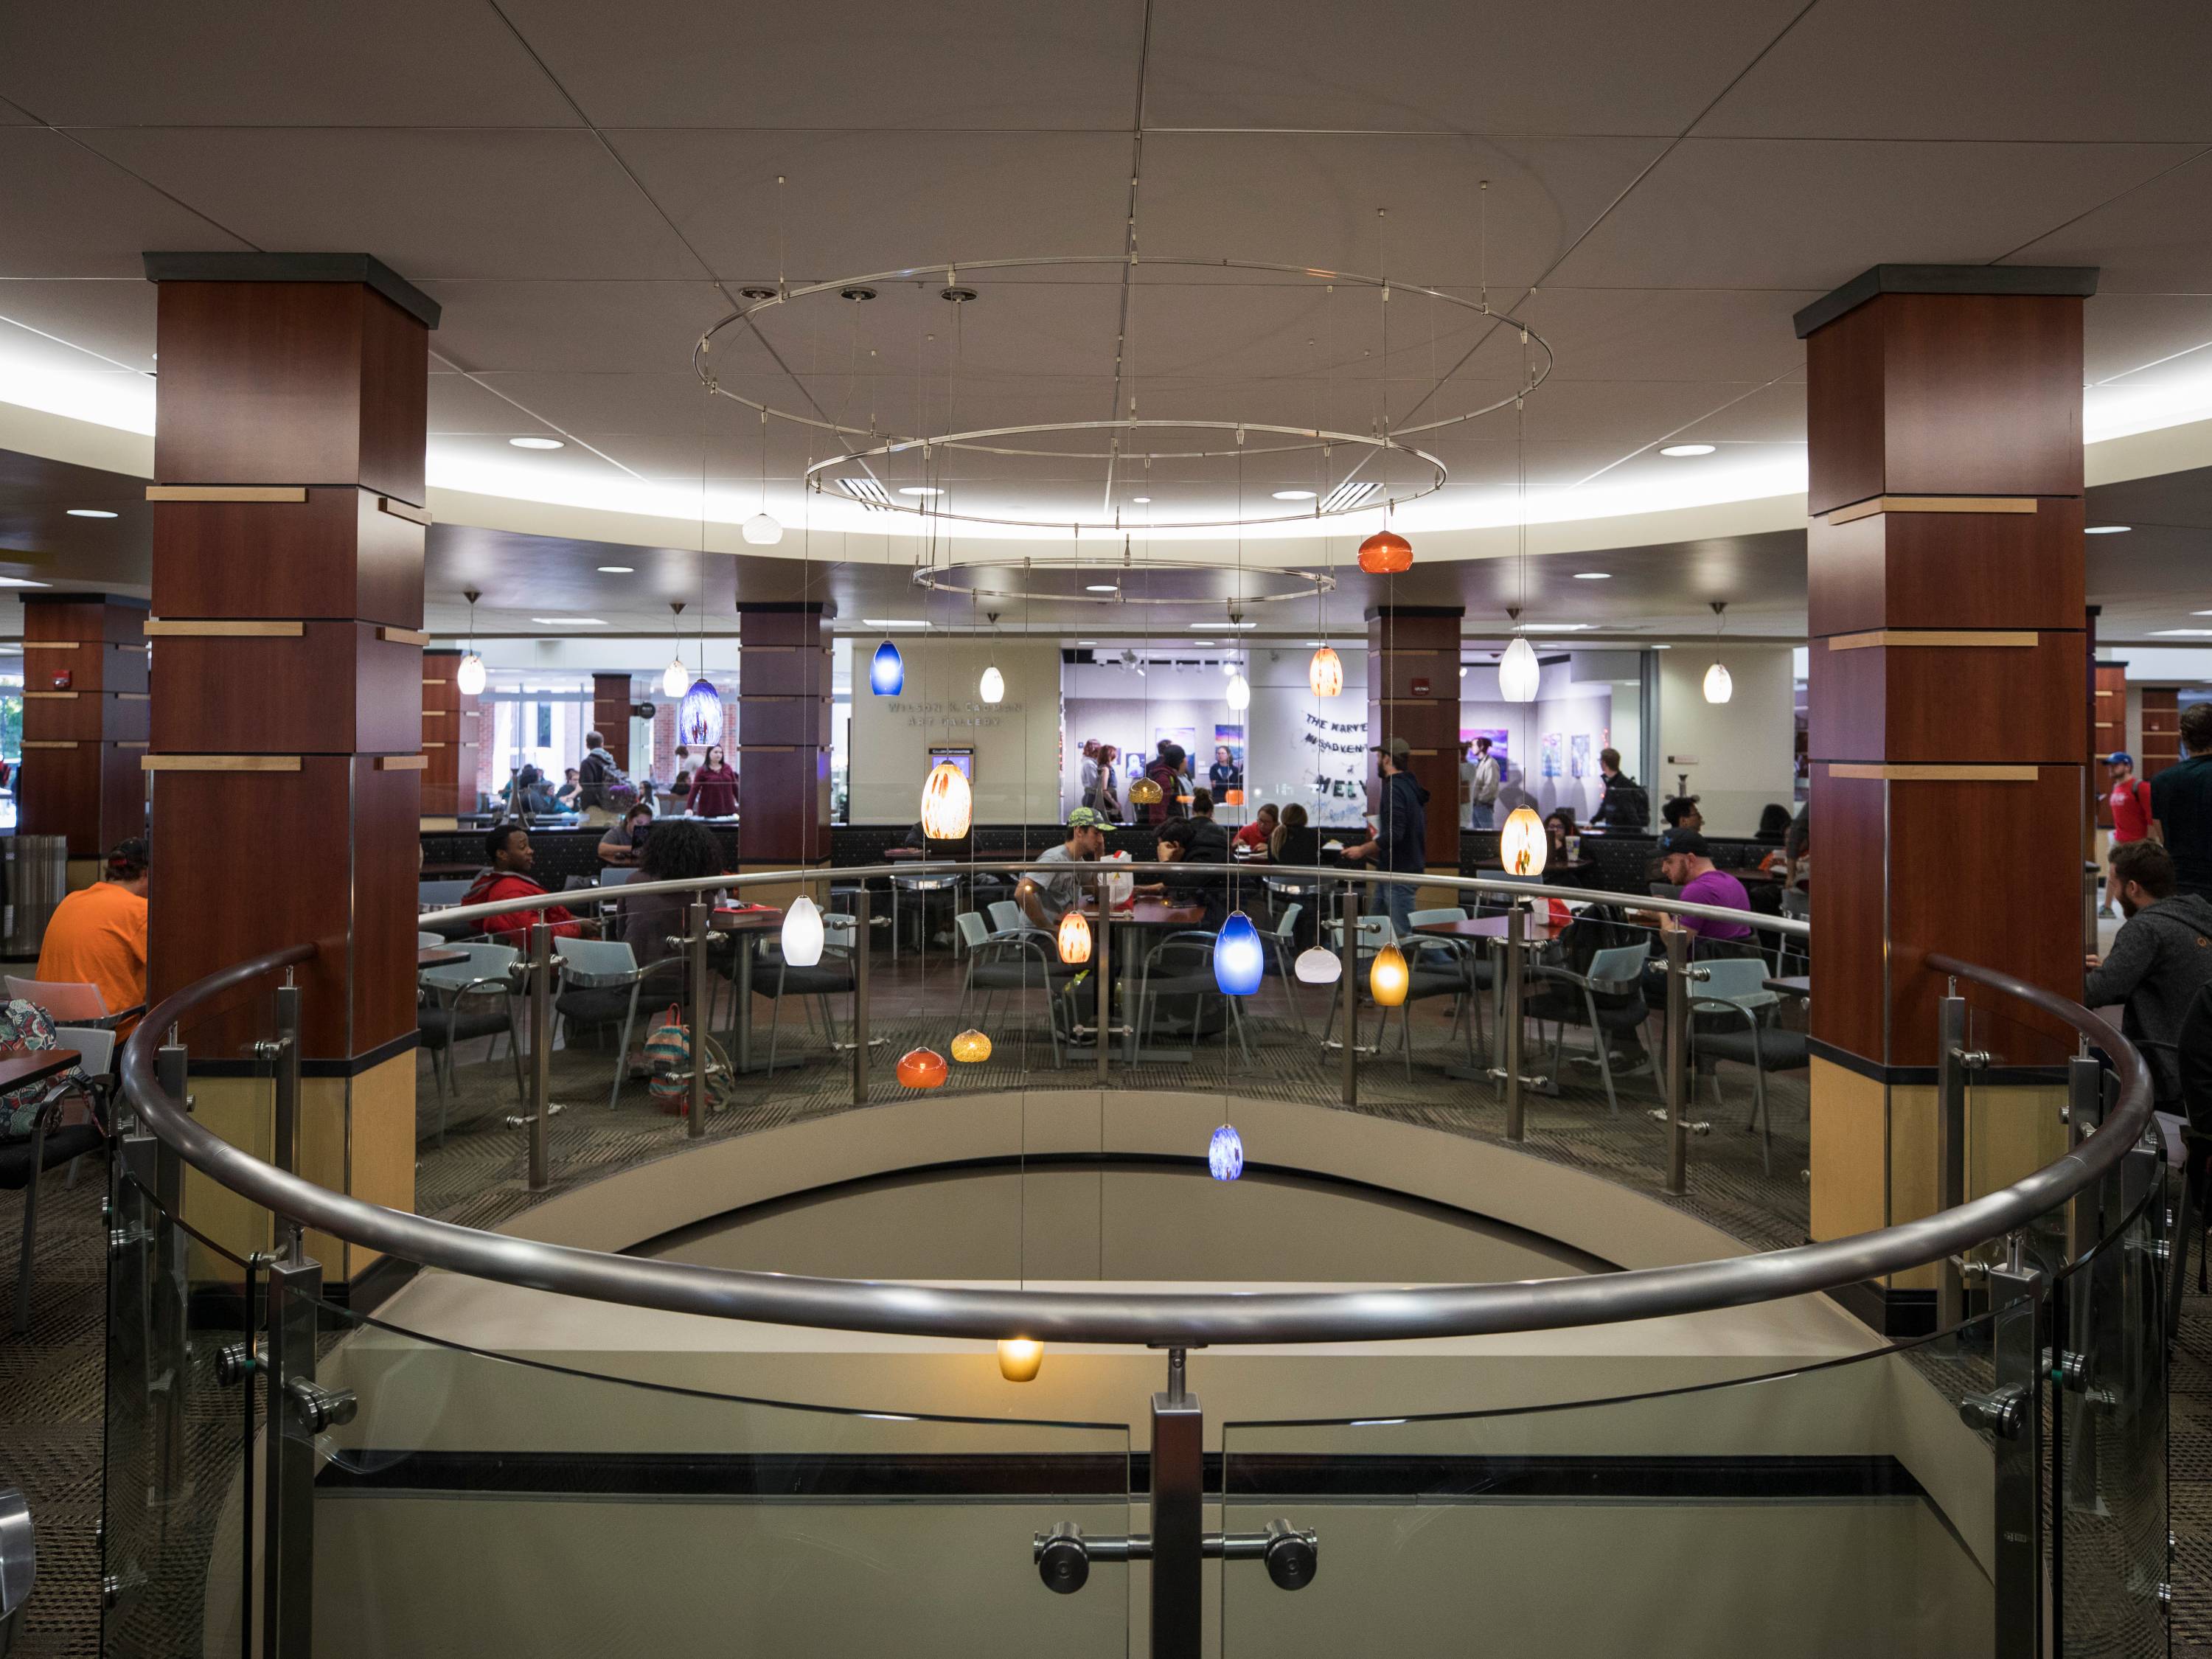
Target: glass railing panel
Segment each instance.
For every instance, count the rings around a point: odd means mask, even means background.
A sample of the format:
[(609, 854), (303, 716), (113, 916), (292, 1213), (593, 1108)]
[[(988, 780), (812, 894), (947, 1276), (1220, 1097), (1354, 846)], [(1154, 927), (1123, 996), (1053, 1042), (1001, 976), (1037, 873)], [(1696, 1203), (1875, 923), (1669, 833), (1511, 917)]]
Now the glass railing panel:
[(1298, 1424), (1230, 1423), (1224, 1427), (1223, 1526), (1227, 1534), (1260, 1532), (1278, 1518), (1317, 1534), (1318, 1569), (1307, 1588), (1284, 1591), (1257, 1565), (1230, 1560), (1220, 1567), (1223, 1655), (1286, 1656), (1365, 1651), (1460, 1651), (1478, 1632), (1484, 1647), (1527, 1656), (1917, 1656), (1944, 1659), (1993, 1653), (1997, 1609), (1997, 1523), (1992, 1437), (1965, 1425), (1945, 1381), (1917, 1370), (1910, 1353), (1892, 1349), (1804, 1371), (1641, 1397), (1465, 1414)]
[[(1054, 1595), (1040, 1582), (1032, 1540), (1063, 1522), (1098, 1537), (1131, 1530), (1127, 1427), (820, 1409), (559, 1368), (434, 1341), (323, 1303), (316, 1383), (338, 1403), (319, 1427), (293, 1419), (286, 1432), (312, 1444), (314, 1653), (324, 1659), (418, 1652), (694, 1652), (969, 1654), (1002, 1632), (1055, 1654), (1101, 1656), (1127, 1652), (1130, 1568), (1101, 1564), (1079, 1595)], [(977, 1386), (1001, 1387), (989, 1356), (976, 1355)], [(695, 1377), (716, 1370), (696, 1352), (672, 1361)]]
[(262, 1285), (258, 1267), (169, 1218), (133, 1178), (118, 1177), (112, 1200), (102, 1521), (102, 1652), (110, 1659), (173, 1659), (245, 1652), (242, 1621), (252, 1605), (255, 1493), (251, 1478), (258, 1401), (249, 1359)]

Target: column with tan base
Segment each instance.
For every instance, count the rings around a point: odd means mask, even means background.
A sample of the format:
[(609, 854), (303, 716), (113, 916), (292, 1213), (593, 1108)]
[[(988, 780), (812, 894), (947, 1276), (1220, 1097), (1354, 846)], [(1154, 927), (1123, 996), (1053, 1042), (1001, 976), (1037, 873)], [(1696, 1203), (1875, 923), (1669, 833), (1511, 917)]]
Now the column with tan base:
[[(1463, 608), (1453, 606), (1378, 605), (1367, 607), (1367, 711), (1370, 743), (1402, 738), (1409, 745), (1408, 770), (1430, 793), (1425, 817), (1429, 872), (1454, 877), (1459, 875), (1460, 643)], [(1376, 772), (1370, 757), (1370, 787)]]
[[(422, 768), (422, 579), (428, 339), (438, 307), (378, 262), (361, 255), (147, 255), (148, 276), (159, 285), (152, 614), (143, 627), (167, 705), (155, 708), (146, 760), (154, 811), (149, 991), (155, 1000), (222, 967), (288, 945), (313, 943), (318, 955), (298, 970), (303, 1007), (300, 1172), (327, 1186), (394, 1207), (412, 1207), (415, 1133), (415, 912)], [(198, 1116), (225, 1138), (270, 1155), (273, 1091), (250, 1045), (270, 1034), (273, 980), (244, 989), (187, 1030)], [(197, 1179), (187, 1183), (187, 1218), (234, 1251), (266, 1245), (266, 1219)], [(343, 1296), (374, 1261), (374, 1253), (310, 1235), (327, 1286)]]
[[(1880, 266), (1798, 315), (1808, 356), (1809, 672), (1813, 921), (1811, 1234), (1823, 1239), (1913, 1218), (1937, 1209), (1936, 1006), (1948, 987), (1923, 961), (1935, 951), (2006, 970), (2069, 997), (2081, 989), (2081, 876), (2087, 719), (2081, 410), (2082, 312), (2094, 270)], [(2016, 1179), (2063, 1150), (2059, 1066), (2072, 1048), (2069, 1031), (2003, 998), (1967, 985), (1969, 1042), (1996, 1061), (1976, 1077), (1968, 1101), (1968, 1196)], [(1862, 1287), (1852, 1304), (1893, 1334), (1927, 1328), (1935, 1311), (1933, 1268)]]

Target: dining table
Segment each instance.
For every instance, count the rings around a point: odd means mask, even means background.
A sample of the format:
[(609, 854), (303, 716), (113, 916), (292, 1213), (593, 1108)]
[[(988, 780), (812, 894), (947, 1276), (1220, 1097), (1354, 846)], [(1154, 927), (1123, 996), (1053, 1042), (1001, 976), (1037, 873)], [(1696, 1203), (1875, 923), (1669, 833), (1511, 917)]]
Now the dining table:
[[(1127, 1018), (1121, 1030), (1125, 1062), (1183, 1062), (1194, 1057), (1192, 1047), (1148, 1046), (1140, 1051), (1137, 1044), (1138, 1009), (1133, 1006), (1134, 986), (1142, 967), (1141, 951), (1130, 945), (1152, 931), (1200, 928), (1204, 923), (1206, 908), (1200, 902), (1179, 903), (1158, 896), (1142, 895), (1127, 905), (1115, 907), (1109, 921), (1116, 935), (1113, 953), (1116, 982), (1113, 994), (1114, 1004)], [(1099, 914), (1095, 893), (1085, 893), (1082, 912), (1095, 923)]]

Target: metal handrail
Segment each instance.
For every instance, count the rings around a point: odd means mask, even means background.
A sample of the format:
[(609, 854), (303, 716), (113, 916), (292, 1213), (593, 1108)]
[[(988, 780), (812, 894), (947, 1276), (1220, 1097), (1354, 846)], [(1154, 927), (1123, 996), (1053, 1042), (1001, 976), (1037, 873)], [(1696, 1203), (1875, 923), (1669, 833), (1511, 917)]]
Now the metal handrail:
[(801, 883), (916, 874), (984, 873), (1020, 876), (1037, 873), (1086, 875), (1164, 872), (1189, 880), (1198, 873), (1211, 880), (1240, 876), (1310, 878), (1378, 885), (1395, 882), (1425, 889), (1474, 892), (1500, 898), (1554, 898), (1573, 902), (1626, 903), (1638, 910), (1739, 924), (1786, 937), (1809, 938), (1810, 924), (1801, 920), (1604, 890), (1560, 887), (1510, 880), (1370, 871), (1355, 867), (1121, 860), (1067, 861), (1042, 866), (1033, 858), (984, 863), (951, 860), (918, 860), (875, 866), (748, 873), (568, 890), (422, 912), (422, 919), (442, 923), (477, 921), (521, 911), (660, 895), (738, 890), (754, 884), (785, 887)]
[[(2023, 1000), (2058, 1018), (2112, 1056), (2121, 1079), (2118, 1103), (2105, 1129), (2020, 1182), (1948, 1211), (1866, 1234), (1744, 1257), (1571, 1279), (1358, 1291), (1229, 1294), (1000, 1291), (769, 1274), (612, 1255), (492, 1234), (367, 1203), (282, 1171), (208, 1132), (157, 1081), (155, 1060), (161, 1035), (214, 1000), (278, 969), (314, 959), (313, 945), (276, 951), (211, 975), (163, 1000), (124, 1046), (121, 1086), (148, 1129), (210, 1180), (279, 1216), (403, 1260), (507, 1284), (629, 1305), (755, 1322), (902, 1334), (991, 1340), (1014, 1334), (1057, 1341), (1188, 1346), (1402, 1340), (1530, 1331), (1675, 1316), (1830, 1290), (1963, 1253), (2045, 1213), (2111, 1170), (2148, 1127), (2153, 1103), (2149, 1073), (2138, 1051), (2096, 1014), (2005, 973), (1933, 954), (1928, 965)], [(698, 882), (655, 884), (688, 891)]]

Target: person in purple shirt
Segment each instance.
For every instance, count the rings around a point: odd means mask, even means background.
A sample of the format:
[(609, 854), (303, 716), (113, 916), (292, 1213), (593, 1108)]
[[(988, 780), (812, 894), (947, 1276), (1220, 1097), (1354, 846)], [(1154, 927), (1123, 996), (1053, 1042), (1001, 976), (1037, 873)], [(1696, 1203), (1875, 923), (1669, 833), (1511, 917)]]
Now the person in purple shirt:
[[(1681, 901), (1749, 913), (1751, 907), (1744, 886), (1735, 876), (1716, 867), (1711, 858), (1709, 842), (1697, 830), (1674, 829), (1662, 836), (1660, 842), (1662, 879), (1680, 887)], [(1747, 925), (1697, 917), (1662, 915), (1659, 922), (1663, 932), (1680, 928), (1705, 941), (1738, 941), (1750, 939), (1753, 930)]]

